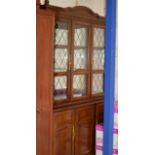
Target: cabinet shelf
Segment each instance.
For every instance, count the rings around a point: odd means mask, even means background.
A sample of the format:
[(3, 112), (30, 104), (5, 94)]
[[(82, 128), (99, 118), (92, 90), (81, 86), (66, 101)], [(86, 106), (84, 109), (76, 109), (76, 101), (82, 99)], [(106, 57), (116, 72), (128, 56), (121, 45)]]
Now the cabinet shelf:
[(104, 47), (93, 47), (93, 49), (98, 50), (104, 50), (106, 48)]
[(69, 45), (55, 45), (55, 48), (63, 48), (61, 49), (66, 48), (67, 50), (68, 46)]
[(87, 49), (89, 47), (81, 46), (74, 46), (74, 49)]

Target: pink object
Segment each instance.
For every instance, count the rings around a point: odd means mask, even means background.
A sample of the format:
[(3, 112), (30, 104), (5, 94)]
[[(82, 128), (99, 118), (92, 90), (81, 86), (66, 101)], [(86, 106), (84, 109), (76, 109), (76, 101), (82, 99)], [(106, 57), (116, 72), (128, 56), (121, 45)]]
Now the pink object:
[(96, 143), (98, 144), (102, 143), (103, 139), (104, 138), (100, 138), (100, 137), (96, 139)]
[(103, 131), (103, 126), (104, 128), (103, 124), (104, 123), (100, 124), (97, 124), (96, 126), (96, 130)]
[(115, 113), (118, 113), (118, 101), (115, 101), (114, 110)]
[[(104, 131), (104, 127), (103, 124), (97, 124), (96, 126), (96, 130), (100, 131)], [(118, 129), (114, 129), (114, 135), (115, 133), (118, 134)]]
[[(101, 146), (96, 146), (96, 150), (101, 151), (103, 150), (103, 147)], [(118, 155), (118, 149), (113, 149), (113, 155)]]
[(118, 134), (118, 129), (114, 129), (114, 134)]
[(118, 149), (113, 149), (113, 155), (118, 155)]
[[(118, 155), (118, 101), (115, 101), (114, 108), (114, 123), (113, 138), (113, 155)], [(96, 127), (96, 155), (104, 155), (103, 150), (103, 149), (104, 143), (103, 145), (104, 139), (103, 140), (104, 134), (104, 127), (103, 123), (101, 124), (97, 124)]]
[[(97, 124), (96, 127), (96, 155), (102, 155), (103, 146), (104, 146), (103, 142), (104, 132), (104, 127), (103, 123), (101, 124)], [(114, 135), (113, 148), (113, 155), (117, 155), (118, 153), (118, 129), (116, 128), (115, 127), (113, 131)]]
[(101, 146), (96, 145), (96, 149), (99, 150), (101, 150), (102, 152), (103, 147)]
[(104, 129), (103, 123), (101, 124), (97, 124), (96, 127), (96, 146), (103, 146), (103, 140), (104, 134), (103, 136), (104, 132), (103, 133)]
[(114, 110), (114, 128), (116, 128), (117, 130), (118, 126), (118, 101), (115, 101)]

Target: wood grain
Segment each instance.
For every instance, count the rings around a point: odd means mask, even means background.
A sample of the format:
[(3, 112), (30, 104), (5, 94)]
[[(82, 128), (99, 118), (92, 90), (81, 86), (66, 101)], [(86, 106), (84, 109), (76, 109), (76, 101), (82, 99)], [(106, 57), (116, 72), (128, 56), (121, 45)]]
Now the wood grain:
[(93, 154), (94, 150), (94, 143), (95, 139), (94, 134), (94, 107), (92, 104), (91, 106), (87, 106), (80, 108), (79, 107), (76, 111), (76, 121), (75, 125), (76, 127), (75, 131), (76, 135), (75, 142), (75, 155), (89, 155)]
[(42, 11), (37, 10), (40, 8), (37, 8), (36, 27), (36, 63), (37, 61), (36, 69), (36, 73), (37, 77), (36, 82), (37, 87), (36, 88), (36, 97), (37, 103), (36, 101), (37, 113), (36, 119), (37, 127), (36, 143), (37, 147), (37, 155), (51, 155), (52, 147), (52, 143), (51, 134), (52, 130), (51, 126), (53, 119), (52, 121), (53, 105), (53, 100), (52, 102), (53, 95), (51, 87), (51, 84), (53, 80), (52, 75), (53, 61), (52, 56), (53, 48), (53, 40), (51, 40), (55, 37), (53, 36), (54, 26), (55, 21), (54, 14), (53, 15), (51, 14), (50, 16), (46, 14), (46, 11)]

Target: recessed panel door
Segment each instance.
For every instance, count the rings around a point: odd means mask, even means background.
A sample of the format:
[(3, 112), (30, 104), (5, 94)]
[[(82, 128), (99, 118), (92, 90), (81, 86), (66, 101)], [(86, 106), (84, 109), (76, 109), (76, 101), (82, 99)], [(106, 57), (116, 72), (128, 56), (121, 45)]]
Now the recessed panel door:
[(76, 132), (75, 141), (75, 155), (93, 155), (94, 151), (94, 140), (95, 142), (94, 135), (94, 117), (94, 106), (90, 105), (92, 106), (88, 106), (80, 108), (76, 110), (76, 117), (75, 122), (76, 120), (75, 129), (75, 134)]
[(54, 146), (53, 149), (54, 155), (74, 155), (74, 150), (73, 134), (74, 118), (74, 112), (71, 110), (66, 110), (68, 111), (58, 112), (54, 113), (54, 137), (53, 142)]

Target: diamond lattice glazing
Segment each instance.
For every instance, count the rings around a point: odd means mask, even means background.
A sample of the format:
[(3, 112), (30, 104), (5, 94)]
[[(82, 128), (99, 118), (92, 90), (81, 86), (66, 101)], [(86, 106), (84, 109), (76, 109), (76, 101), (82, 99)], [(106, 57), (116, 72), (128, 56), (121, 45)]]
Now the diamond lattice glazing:
[(74, 70), (79, 69), (86, 69), (87, 61), (87, 55), (86, 50), (82, 49), (78, 49), (80, 50), (74, 50)]
[(74, 40), (74, 45), (77, 46), (85, 46), (83, 47), (87, 46), (87, 28), (86, 27), (76, 26)]
[(84, 96), (86, 93), (86, 76), (84, 75), (74, 75), (73, 82), (73, 90), (74, 96)]
[(104, 68), (104, 50), (94, 50), (93, 53), (93, 69), (96, 70), (103, 70)]
[(94, 28), (94, 33), (93, 42), (93, 46), (96, 47), (104, 47), (104, 29), (100, 28)]
[(59, 22), (56, 23), (55, 38), (55, 45), (67, 45), (68, 43), (68, 28), (67, 23)]
[(67, 66), (68, 56), (67, 49), (65, 48), (55, 48), (54, 64), (55, 72), (66, 72), (67, 70)]
[(54, 98), (57, 100), (61, 99), (65, 99), (66, 98), (67, 84), (67, 77), (65, 76), (55, 76), (54, 81)]
[(93, 74), (93, 81), (92, 94), (102, 93), (103, 91), (103, 74)]

